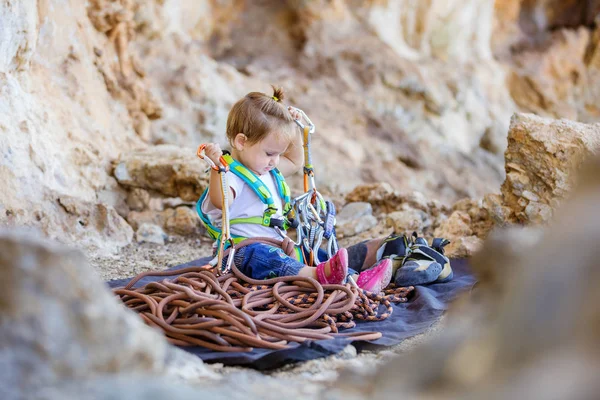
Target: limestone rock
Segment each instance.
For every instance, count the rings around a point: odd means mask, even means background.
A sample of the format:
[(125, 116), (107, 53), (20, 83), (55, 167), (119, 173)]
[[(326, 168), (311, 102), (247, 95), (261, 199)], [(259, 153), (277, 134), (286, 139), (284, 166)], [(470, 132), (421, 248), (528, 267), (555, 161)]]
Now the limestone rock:
[(546, 222), (551, 218), (552, 212), (571, 190), (573, 182), (573, 171), (577, 169), (586, 157), (596, 153), (600, 150), (600, 124), (589, 125), (563, 120), (554, 121), (527, 114), (515, 114), (512, 119), (509, 134), (509, 145), (505, 155), (506, 163), (506, 179), (502, 187), (504, 204), (512, 210), (516, 219), (521, 222)]
[(188, 235), (199, 234), (202, 230), (202, 226), (199, 217), (193, 209), (185, 206), (181, 206), (174, 209), (170, 209), (166, 210), (167, 217), (165, 223), (165, 229), (169, 232), (181, 235)]
[[(351, 202), (369, 202), (370, 204), (378, 206), (389, 201), (391, 199), (395, 197), (395, 192), (392, 186), (384, 181), (372, 184), (360, 185), (354, 188), (346, 197), (346, 201)], [(388, 208), (395, 209), (400, 206), (397, 204), (388, 205)]]
[[(452, 208), (454, 210), (450, 217), (439, 225), (441, 235), (449, 234), (455, 239), (463, 234), (467, 236), (471, 234), (484, 239), (494, 226), (502, 226), (508, 223), (511, 211), (510, 208), (504, 205), (502, 196), (497, 194), (489, 194), (478, 200), (472, 199), (464, 199), (454, 204)], [(463, 222), (467, 222), (470, 228), (459, 227)]]
[(450, 258), (466, 258), (471, 257), (481, 249), (483, 244), (483, 239), (476, 236), (467, 236), (465, 237), (460, 237), (456, 238), (449, 243), (445, 248), (445, 255)]
[(63, 380), (85, 379), (107, 374), (158, 373), (164, 366), (168, 344), (161, 334), (145, 325), (141, 319), (120, 305), (88, 266), (82, 254), (50, 243), (4, 231), (0, 235), (0, 266), (3, 276), (0, 301), (2, 317), (0, 325), (0, 363), (4, 372), (0, 378), (2, 390), (11, 390), (22, 395)]
[(149, 207), (150, 199), (150, 195), (148, 191), (140, 188), (132, 188), (127, 195), (127, 205), (131, 211), (143, 211)]
[(371, 228), (377, 224), (377, 220), (372, 213), (372, 207), (370, 203), (362, 202), (353, 202), (345, 205), (336, 217), (336, 232), (340, 238), (354, 236)]
[(409, 235), (414, 231), (418, 232), (422, 232), (431, 225), (431, 221), (428, 216), (424, 211), (416, 209), (410, 209), (402, 211), (396, 211), (386, 215), (386, 225), (396, 233), (401, 234), (405, 233)]
[(504, 57), (510, 57), (510, 46), (522, 38), (523, 34), (518, 24), (523, 0), (494, 0), (494, 6), (493, 33), (491, 39), (491, 45), (493, 53), (500, 59), (504, 59)]
[(130, 212), (127, 219), (133, 228), (137, 230), (142, 224), (146, 223), (156, 225), (162, 228), (166, 232), (170, 234), (185, 235), (191, 235), (203, 233), (204, 229), (194, 210), (186, 206), (180, 206), (175, 209), (169, 208), (162, 211), (156, 211), (148, 210), (139, 212), (135, 211)]
[[(141, 139), (147, 142), (150, 140), (150, 120), (157, 119), (162, 116), (162, 108), (143, 79), (145, 73), (132, 49), (130, 44), (135, 38), (136, 33), (135, 10), (136, 3), (131, 1), (113, 2), (108, 3), (103, 0), (91, 0), (87, 6), (87, 13), (90, 21), (98, 31), (106, 34), (108, 42), (103, 51), (93, 51), (96, 58), (93, 62), (107, 84), (107, 88), (114, 97), (124, 102), (129, 112), (133, 127)], [(118, 64), (109, 63), (111, 58), (118, 58)]]
[(385, 182), (378, 182), (376, 183), (356, 186), (353, 190), (346, 195), (346, 201), (351, 202), (367, 202), (371, 204), (376, 212), (391, 212), (403, 209), (415, 209), (436, 215), (448, 209), (437, 201), (429, 201), (422, 193), (414, 191), (412, 192), (403, 192), (396, 190), (389, 184)]
[[(494, 122), (499, 115), (506, 114), (512, 107), (512, 102), (503, 88), (498, 91), (491, 89), (503, 87), (502, 72), (491, 56), (490, 44), (493, 3), (470, 2), (465, 6), (449, 7), (441, 1), (435, 1), (425, 6), (410, 1), (358, 3), (340, 1), (333, 4), (313, 3), (296, 7), (301, 19), (300, 29), (305, 29), (307, 56), (301, 61), (308, 67), (335, 70), (350, 89), (365, 88), (363, 95), (369, 97), (369, 108), (379, 113), (386, 112), (405, 122), (404, 127), (409, 136), (427, 135), (428, 128), (411, 119), (411, 115), (424, 115), (448, 139), (448, 145), (466, 150), (479, 146), (481, 138), (487, 130), (498, 151), (503, 148), (502, 140), (506, 126)], [(466, 67), (462, 72), (457, 69), (437, 69), (439, 62), (452, 62)], [(468, 70), (481, 78), (470, 82), (463, 80), (461, 75)], [(484, 94), (483, 98), (491, 100), (487, 106), (474, 100), (475, 93)], [(374, 66), (370, 69), (357, 69), (356, 64), (367, 62)], [(340, 59), (332, 54), (332, 50), (341, 54), (352, 54), (352, 58)], [(377, 78), (376, 68), (383, 69), (383, 76)], [(376, 47), (378, 52), (366, 57)], [(477, 66), (471, 64), (473, 59), (478, 59)], [(427, 60), (419, 63), (417, 72), (416, 60)], [(382, 42), (390, 48), (381, 47)], [(335, 40), (342, 37), (346, 40)]]
[(473, 231), (471, 227), (471, 218), (468, 213), (461, 211), (454, 211), (447, 220), (442, 223), (434, 232), (434, 236), (445, 238), (451, 241), (454, 241), (459, 238), (473, 235)]
[(508, 85), (512, 96), (522, 111), (553, 118), (565, 118), (573, 120), (593, 121), (599, 119), (595, 104), (599, 97), (582, 95), (586, 92), (592, 94), (587, 87), (597, 85), (599, 81), (594, 75), (593, 67), (586, 65), (586, 54), (590, 40), (590, 33), (588, 29), (582, 27), (575, 31), (563, 30), (553, 33), (548, 40), (550, 43), (542, 49), (535, 47), (530, 48), (526, 47), (514, 56), (512, 60), (514, 66), (508, 80)]
[(138, 228), (145, 223), (158, 226), (164, 228), (166, 220), (166, 215), (162, 212), (148, 210), (139, 212), (137, 211), (131, 211), (128, 215), (127, 220), (134, 230), (140, 229)]
[(80, 247), (94, 248), (103, 251), (112, 251), (117, 247), (121, 247), (130, 243), (133, 237), (133, 230), (124, 218), (112, 207), (106, 204), (93, 201), (85, 201), (80, 198), (49, 192), (45, 204), (33, 205), (28, 209), (22, 209), (17, 206), (5, 208), (0, 216), (4, 220), (2, 225), (12, 228), (18, 228), (24, 226), (29, 226), (50, 237), (57, 238), (64, 242), (75, 243)]
[(121, 185), (133, 188), (140, 188), (148, 190), (153, 190), (169, 197), (179, 197), (186, 201), (196, 201), (208, 185), (208, 176), (205, 172), (206, 164), (196, 156), (195, 150), (168, 145), (159, 145), (140, 151), (124, 154), (116, 163), (114, 170), (114, 175)]
[(600, 65), (597, 61), (600, 47), (600, 26), (595, 20), (600, 10), (600, 2), (596, 0), (529, 0), (525, 1), (513, 0), (495, 1), (496, 14), (493, 41), (493, 50), (497, 58), (504, 64), (508, 74), (507, 84), (511, 95), (521, 111), (534, 113), (543, 117), (564, 118), (584, 122), (597, 122), (600, 118), (600, 112), (597, 106), (600, 95)]
[(512, 212), (510, 208), (505, 205), (503, 198), (501, 194), (487, 194), (482, 200), (482, 206), (488, 213), (490, 219), (490, 223), (494, 225), (503, 225), (507, 223), (510, 219)]
[(152, 224), (146, 223), (142, 223), (138, 228), (136, 232), (136, 240), (140, 243), (144, 242), (157, 244), (164, 245), (166, 237), (167, 236), (164, 232), (161, 227)]
[(134, 131), (127, 112), (122, 105), (112, 100), (105, 82), (95, 66), (94, 48), (104, 48), (103, 40), (96, 33), (88, 19), (84, 2), (67, 1), (58, 8), (47, 2), (26, 1), (4, 2), (0, 6), (1, 33), (0, 56), (0, 157), (3, 161), (0, 166), (0, 226), (9, 227), (22, 225), (36, 227), (46, 235), (67, 242), (113, 250), (124, 245), (122, 238), (132, 235), (128, 227), (122, 224), (122, 233), (107, 236), (105, 231), (92, 229), (96, 224), (89, 224), (89, 229), (81, 230), (73, 225), (73, 215), (65, 212), (56, 199), (60, 197), (72, 197), (84, 203), (103, 203), (122, 213), (126, 212), (121, 206), (124, 194), (115, 188), (108, 172), (111, 158), (118, 156), (119, 152), (143, 145)]
[(538, 31), (546, 29), (556, 29), (562, 27), (568, 27), (572, 28), (580, 26), (588, 26), (594, 23), (594, 19), (600, 12), (600, 1), (596, 0), (588, 0), (584, 1), (578, 0), (528, 0), (523, 2), (521, 11), (523, 15), (524, 24), (529, 24), (526, 28), (534, 31)]
[(28, 69), (31, 58), (36, 49), (37, 29), (37, 13), (35, 1), (23, 1), (14, 3), (5, 3), (1, 6), (0, 11), (3, 23), (2, 30), (4, 39), (0, 45), (0, 72), (7, 72), (20, 71)]

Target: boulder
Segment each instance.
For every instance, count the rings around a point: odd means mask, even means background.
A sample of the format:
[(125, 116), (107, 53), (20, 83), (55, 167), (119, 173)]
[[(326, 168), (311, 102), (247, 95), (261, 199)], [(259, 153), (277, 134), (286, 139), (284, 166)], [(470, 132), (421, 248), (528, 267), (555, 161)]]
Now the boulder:
[(354, 236), (374, 227), (377, 223), (377, 219), (372, 215), (372, 207), (370, 203), (362, 202), (353, 202), (345, 205), (336, 217), (336, 233), (340, 238)]
[(600, 150), (600, 124), (584, 124), (566, 120), (551, 120), (528, 114), (514, 114), (508, 136), (509, 143), (505, 156), (506, 179), (501, 188), (505, 206), (512, 210), (512, 217), (515, 221), (540, 223), (549, 221), (553, 212), (571, 191), (574, 181), (573, 172), (577, 170), (584, 160)]
[(169, 145), (159, 145), (142, 150), (125, 154), (115, 163), (114, 172), (115, 177), (121, 185), (130, 188), (139, 188), (155, 191), (167, 197), (179, 197), (186, 201), (197, 201), (208, 184), (207, 164), (197, 157), (195, 149), (185, 148)]

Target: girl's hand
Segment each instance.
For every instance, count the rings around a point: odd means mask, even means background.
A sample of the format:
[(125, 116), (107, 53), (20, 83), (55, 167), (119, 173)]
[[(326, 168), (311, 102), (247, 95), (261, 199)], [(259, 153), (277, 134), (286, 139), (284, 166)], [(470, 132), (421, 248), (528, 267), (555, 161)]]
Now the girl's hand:
[(204, 150), (205, 156), (207, 157), (215, 163), (215, 165), (220, 166), (220, 162), (219, 158), (223, 155), (223, 151), (221, 149), (219, 144), (217, 143), (210, 143), (208, 144), (207, 144)]
[(302, 117), (301, 116), (299, 112), (296, 108), (290, 106), (289, 105), (288, 110), (294, 120), (298, 120)]

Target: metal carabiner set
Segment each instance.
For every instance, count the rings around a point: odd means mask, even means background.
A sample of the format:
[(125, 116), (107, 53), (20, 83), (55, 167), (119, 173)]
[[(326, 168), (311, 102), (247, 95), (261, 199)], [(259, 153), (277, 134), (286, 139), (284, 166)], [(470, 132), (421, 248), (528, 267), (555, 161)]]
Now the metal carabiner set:
[[(312, 135), (316, 130), (314, 124), (302, 109), (294, 108), (302, 117), (294, 121), (302, 129), (303, 135), (304, 161), (304, 189), (305, 193), (292, 200), (292, 209), (298, 221), (296, 245), (302, 250), (306, 264), (314, 265), (326, 260), (319, 260), (318, 251), (323, 243), (323, 239), (327, 240), (325, 248), (330, 259), (338, 250), (338, 245), (335, 233), (335, 218), (336, 214), (335, 207), (332, 202), (326, 201), (316, 188), (314, 170), (310, 148)], [(284, 236), (282, 231), (280, 235)]]

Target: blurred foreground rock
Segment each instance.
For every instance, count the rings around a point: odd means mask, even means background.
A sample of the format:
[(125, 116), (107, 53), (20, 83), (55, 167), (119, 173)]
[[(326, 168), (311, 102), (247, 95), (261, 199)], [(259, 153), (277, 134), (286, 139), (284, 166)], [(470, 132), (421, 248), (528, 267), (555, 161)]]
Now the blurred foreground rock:
[[(80, 252), (37, 239), (23, 233), (17, 234), (4, 231), (0, 233), (0, 363), (0, 399), (34, 398), (41, 393), (48, 393), (50, 388), (66, 384), (75, 385), (79, 382), (118, 375), (122, 378), (142, 374), (176, 378), (191, 369), (197, 378), (214, 376), (197, 357), (192, 360), (183, 356), (165, 340), (161, 333), (145, 325), (138, 316), (122, 307), (91, 269)], [(177, 373), (169, 367), (178, 364)], [(49, 398), (68, 398), (58, 396)]]
[[(403, 398), (502, 399), (506, 398), (583, 399), (595, 398), (600, 389), (597, 377), (600, 372), (600, 312), (597, 305), (600, 300), (600, 270), (596, 267), (600, 255), (600, 214), (596, 211), (600, 200), (600, 159), (596, 157), (584, 171), (575, 195), (560, 208), (555, 220), (540, 235), (530, 231), (522, 233), (509, 230), (503, 235), (497, 232), (474, 261), (474, 268), (482, 280), (471, 298), (473, 304), (462, 304), (449, 317), (452, 322), (441, 337), (405, 356), (384, 365), (367, 378), (350, 375), (338, 383), (338, 387), (355, 388), (358, 383), (365, 398), (387, 398), (402, 393)], [(404, 368), (410, 361), (411, 368)]]

